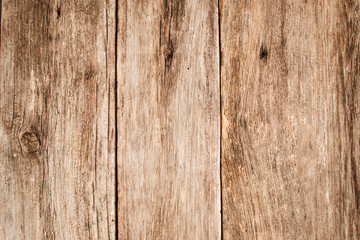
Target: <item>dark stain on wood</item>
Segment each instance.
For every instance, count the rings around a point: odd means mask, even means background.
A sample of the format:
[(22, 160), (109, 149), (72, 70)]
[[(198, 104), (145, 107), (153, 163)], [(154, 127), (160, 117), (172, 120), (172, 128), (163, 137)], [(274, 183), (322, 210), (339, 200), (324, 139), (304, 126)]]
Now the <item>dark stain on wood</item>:
[(94, 69), (92, 68), (94, 67), (88, 67), (84, 74), (84, 77), (85, 81), (88, 81), (95, 77), (95, 73), (96, 74)]

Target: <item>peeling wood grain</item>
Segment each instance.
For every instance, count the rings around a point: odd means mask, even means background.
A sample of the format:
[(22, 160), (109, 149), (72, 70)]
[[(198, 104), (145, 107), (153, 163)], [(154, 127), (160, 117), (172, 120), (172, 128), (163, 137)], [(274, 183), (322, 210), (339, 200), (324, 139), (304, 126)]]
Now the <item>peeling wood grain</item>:
[(220, 110), (218, 38), (217, 1), (133, 1), (119, 0), (118, 67), (118, 184), (119, 239), (219, 239), (221, 226), (220, 217)]
[(223, 222), (224, 239), (360, 239), (360, 211), (359, 204), (360, 131), (359, 46), (359, 13), (360, 1), (294, 1), (278, 0), (268, 1), (222, 0), (220, 4), (221, 16), (221, 41), (222, 63), (221, 67), (222, 99), (222, 175)]
[(1, 29), (0, 134), (0, 239), (115, 239), (115, 188), (114, 162), (115, 144), (114, 125), (115, 31), (115, 1), (81, 0), (52, 1), (36, 0), (13, 1), (4, 0), (1, 3)]

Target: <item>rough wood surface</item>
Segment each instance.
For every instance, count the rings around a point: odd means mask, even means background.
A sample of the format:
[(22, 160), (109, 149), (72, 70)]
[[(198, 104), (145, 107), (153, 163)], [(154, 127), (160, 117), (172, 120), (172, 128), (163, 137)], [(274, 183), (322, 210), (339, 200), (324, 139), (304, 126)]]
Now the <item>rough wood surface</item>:
[(220, 213), (220, 114), (218, 26), (218, 10), (216, 1), (133, 1), (119, 0), (118, 67), (117, 73), (118, 83), (118, 177), (119, 191), (118, 195), (119, 239), (219, 239), (221, 230)]
[[(170, 0), (63, 0), (0, 0), (0, 239), (222, 239), (292, 239), (360, 239), (360, 63), (360, 0), (319, 1), (315, 0), (222, 0), (218, 1)], [(220, 160), (222, 190), (220, 192)]]
[(115, 205), (114, 128), (115, 28), (115, 2), (110, 1), (82, 0), (47, 1), (43, 0), (23, 0), (19, 1), (1, 0), (1, 37), (0, 126), (0, 239), (115, 239)]
[(360, 137), (360, 102), (359, 76), (360, 67), (359, 34), (359, 1), (272, 0), (270, 1), (222, 0), (220, 5), (222, 63), (221, 67), (222, 111), (222, 167), (223, 231), (224, 239), (360, 239), (359, 222)]

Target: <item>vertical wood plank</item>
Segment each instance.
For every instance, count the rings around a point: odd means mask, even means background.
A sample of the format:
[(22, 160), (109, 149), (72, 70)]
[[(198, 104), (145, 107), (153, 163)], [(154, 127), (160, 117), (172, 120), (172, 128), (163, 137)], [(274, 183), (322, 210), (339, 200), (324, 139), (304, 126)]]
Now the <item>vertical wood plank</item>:
[(1, 27), (0, 136), (0, 239), (115, 239), (115, 163), (114, 159), (115, 147), (114, 123), (115, 105), (114, 97), (115, 61), (115, 2), (111, 0), (104, 1), (94, 0), (66, 0), (62, 1), (28, 0), (16, 1), (2, 0)]
[(221, 68), (222, 96), (222, 171), (223, 220), (224, 239), (359, 239), (360, 208), (359, 204), (360, 130), (359, 47), (359, 1), (315, 1), (275, 0), (269, 1), (221, 0), (221, 40), (222, 62)]
[(220, 161), (220, 111), (218, 35), (218, 10), (216, 1), (177, 1), (173, 0), (135, 1), (119, 0), (118, 67), (117, 75), (118, 81), (118, 117), (117, 121), (118, 133), (118, 185), (119, 239), (220, 239), (220, 175), (219, 171)]

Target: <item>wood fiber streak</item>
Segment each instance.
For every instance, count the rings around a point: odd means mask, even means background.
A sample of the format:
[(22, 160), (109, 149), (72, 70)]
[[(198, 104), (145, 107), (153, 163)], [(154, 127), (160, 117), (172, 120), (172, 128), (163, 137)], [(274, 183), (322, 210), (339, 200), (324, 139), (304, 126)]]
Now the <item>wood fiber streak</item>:
[(23, 0), (19, 1), (1, 0), (1, 52), (0, 115), (0, 239), (115, 239), (115, 188), (114, 162), (115, 144), (114, 125), (115, 33), (115, 3), (111, 0), (104, 1), (90, 0), (66, 0), (62, 1), (50, 0)]
[(360, 208), (359, 204), (360, 164), (360, 91), (359, 87), (360, 59), (359, 32), (360, 2), (355, 0), (345, 1), (320, 1), (310, 0), (298, 1), (274, 0), (268, 1), (222, 0), (220, 5), (221, 17), (221, 43), (222, 61), (221, 68), (222, 128), (222, 188), (223, 210), (223, 239), (360, 239)]
[(119, 239), (219, 239), (221, 234), (220, 205), (220, 108), (218, 28), (217, 1), (179, 1), (175, 0), (133, 1), (119, 0), (118, 5), (119, 26), (118, 39), (118, 120), (118, 190)]

